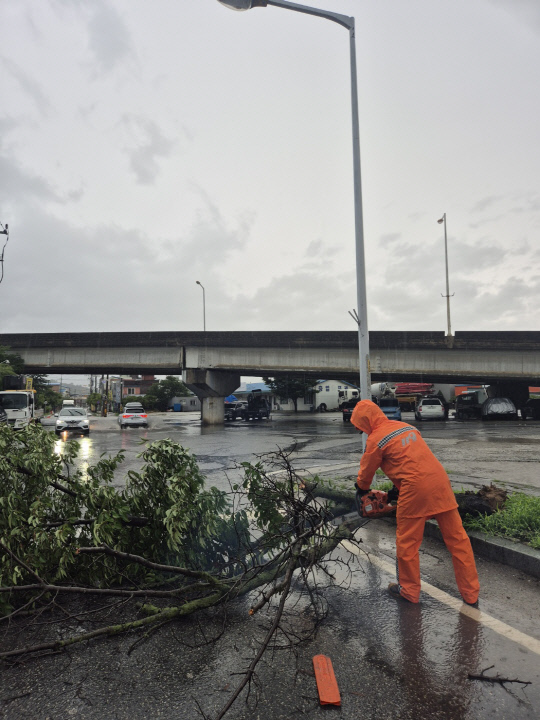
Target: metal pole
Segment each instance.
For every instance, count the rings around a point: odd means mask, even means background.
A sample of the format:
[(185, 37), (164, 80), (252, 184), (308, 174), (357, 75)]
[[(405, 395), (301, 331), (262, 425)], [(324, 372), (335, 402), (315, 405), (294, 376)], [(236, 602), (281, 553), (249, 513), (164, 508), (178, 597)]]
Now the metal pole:
[(444, 234), (445, 256), (446, 287), (446, 295), (445, 295), (447, 303), (447, 334), (449, 338), (452, 334), (451, 327), (450, 302), (449, 281), (448, 256), (447, 237), (447, 232), (446, 213), (444, 213), (441, 219), (444, 224)]
[(202, 288), (203, 294), (203, 330), (206, 331), (205, 307), (205, 289), (203, 285), (197, 279), (196, 284), (197, 284)]
[(351, 88), (352, 120), (354, 182), (356, 267), (358, 316), (359, 367), (360, 383), (360, 399), (370, 399), (371, 380), (370, 382), (369, 339), (367, 312), (366, 279), (364, 244), (360, 149), (358, 99), (354, 17), (351, 19), (353, 24), (349, 30), (350, 38)]
[(291, 10), (324, 18), (335, 22), (349, 30), (350, 40), (351, 88), (352, 120), (354, 188), (355, 220), (356, 269), (357, 289), (359, 358), (360, 394), (361, 399), (370, 399), (371, 393), (369, 336), (367, 314), (366, 277), (364, 242), (361, 174), (359, 124), (355, 35), (355, 18), (332, 12), (298, 4), (284, 0), (259, 0), (251, 6), (262, 6), (269, 5)]

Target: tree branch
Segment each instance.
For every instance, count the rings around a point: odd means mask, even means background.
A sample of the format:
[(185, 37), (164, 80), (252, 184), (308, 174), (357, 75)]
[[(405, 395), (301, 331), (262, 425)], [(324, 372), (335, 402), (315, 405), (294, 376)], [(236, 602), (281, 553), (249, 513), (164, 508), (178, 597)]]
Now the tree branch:
[(222, 597), (220, 592), (215, 594), (189, 602), (179, 607), (166, 608), (160, 612), (135, 621), (122, 624), (109, 626), (93, 631), (65, 639), (0, 653), (0, 658), (14, 657), (20, 655), (48, 650), (55, 651), (63, 649), (74, 644), (105, 636), (112, 636), (131, 631), (157, 623), (163, 623), (179, 617), (191, 614), (196, 611), (215, 605)]

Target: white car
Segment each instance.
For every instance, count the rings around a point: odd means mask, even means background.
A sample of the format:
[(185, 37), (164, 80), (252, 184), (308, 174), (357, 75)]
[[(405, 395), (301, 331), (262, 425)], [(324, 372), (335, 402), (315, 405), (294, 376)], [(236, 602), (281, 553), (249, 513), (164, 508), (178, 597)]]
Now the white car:
[(88, 436), (90, 431), (87, 412), (84, 408), (74, 407), (65, 407), (54, 417), (57, 417), (55, 428), (56, 435), (59, 435), (63, 432), (78, 432)]
[(420, 421), (429, 419), (444, 420), (446, 416), (445, 408), (442, 402), (439, 398), (422, 398), (418, 404), (415, 413), (416, 420)]
[(133, 403), (134, 404), (128, 403), (124, 408), (123, 412), (120, 413), (118, 417), (118, 422), (121, 429), (128, 427), (148, 427), (148, 416), (142, 405)]

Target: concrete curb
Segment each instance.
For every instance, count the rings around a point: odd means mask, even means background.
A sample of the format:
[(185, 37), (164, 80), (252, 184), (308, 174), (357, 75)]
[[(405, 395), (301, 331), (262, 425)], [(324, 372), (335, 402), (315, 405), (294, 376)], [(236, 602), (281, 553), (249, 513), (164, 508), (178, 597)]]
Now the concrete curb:
[[(475, 554), (486, 559), (508, 565), (527, 574), (540, 579), (540, 551), (518, 542), (503, 538), (490, 536), (476, 531), (467, 531)], [(442, 536), (435, 520), (428, 520), (425, 527), (425, 535), (442, 541)]]

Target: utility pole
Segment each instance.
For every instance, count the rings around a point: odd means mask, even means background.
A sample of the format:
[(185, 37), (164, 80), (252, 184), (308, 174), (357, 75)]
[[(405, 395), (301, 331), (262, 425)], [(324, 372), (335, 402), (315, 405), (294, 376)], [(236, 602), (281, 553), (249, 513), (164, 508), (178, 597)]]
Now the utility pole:
[(445, 257), (446, 285), (446, 295), (440, 295), (446, 297), (447, 305), (447, 337), (450, 338), (452, 337), (451, 327), (450, 304), (449, 278), (448, 261), (447, 234), (446, 213), (444, 213), (442, 217), (438, 220), (438, 224), (444, 223), (444, 235)]

